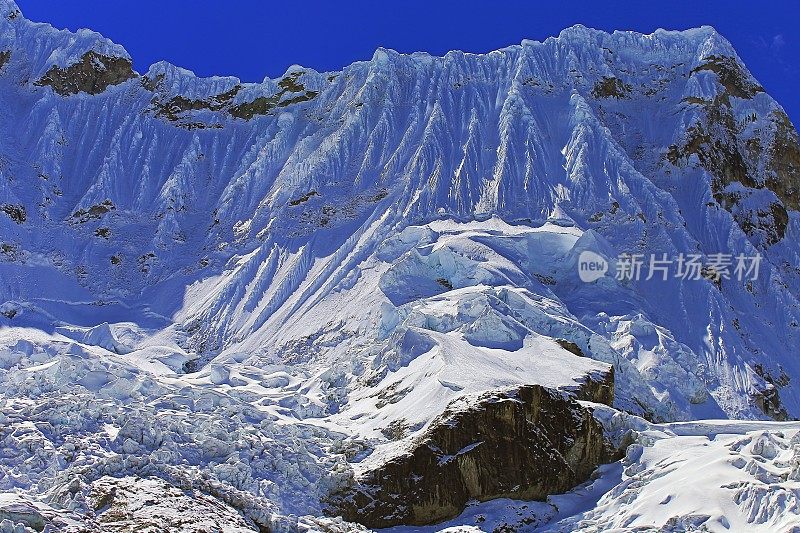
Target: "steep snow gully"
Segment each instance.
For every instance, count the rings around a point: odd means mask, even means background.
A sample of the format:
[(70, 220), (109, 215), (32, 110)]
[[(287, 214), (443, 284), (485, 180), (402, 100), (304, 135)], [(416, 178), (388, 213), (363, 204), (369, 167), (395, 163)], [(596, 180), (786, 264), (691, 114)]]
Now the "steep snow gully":
[(578, 25), (542, 42), (529, 41), (487, 54), (404, 55), (385, 49), (336, 73), (293, 66), (282, 77), (252, 84), (230, 77), (202, 78), (165, 62), (136, 73), (126, 50), (89, 30), (70, 32), (27, 20), (11, 0), (0, 2), (0, 531), (360, 531), (584, 531), (619, 530), (800, 531), (800, 317), (800, 147), (794, 126), (714, 29), (609, 34)]

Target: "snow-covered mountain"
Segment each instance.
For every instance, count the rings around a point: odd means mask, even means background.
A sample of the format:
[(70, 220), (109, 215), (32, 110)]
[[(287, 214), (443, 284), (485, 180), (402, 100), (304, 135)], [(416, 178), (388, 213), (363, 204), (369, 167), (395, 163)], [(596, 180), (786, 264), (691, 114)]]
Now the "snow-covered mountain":
[[(378, 50), (371, 59), (328, 74), (293, 66), (280, 78), (252, 85), (231, 77), (202, 78), (165, 62), (137, 74), (125, 49), (86, 29), (73, 33), (26, 20), (11, 0), (0, 0), (0, 398), (0, 518), (41, 529), (123, 531), (132, 524), (163, 530), (335, 530), (454, 521), (480, 528), (480, 515), (530, 528), (673, 527), (789, 527), (800, 522), (796, 423), (782, 421), (800, 417), (800, 214), (800, 145), (795, 127), (744, 66), (729, 43), (710, 27), (647, 35), (573, 27), (543, 42), (530, 41), (483, 55), (452, 52), (443, 57)], [(624, 253), (667, 259), (674, 270), (692, 255), (706, 265), (696, 280), (665, 274), (622, 280), (613, 274)], [(681, 474), (713, 460), (722, 466), (702, 486), (724, 504), (679, 496)], [(586, 253), (608, 265), (606, 274), (586, 283), (578, 272)], [(546, 504), (507, 503), (568, 492), (602, 463), (598, 480)], [(762, 257), (757, 272), (736, 276), (736, 257)], [(659, 479), (658, 464), (675, 464), (673, 478)], [(734, 434), (706, 448), (707, 435)], [(763, 422), (688, 422), (703, 419), (744, 419)], [(471, 500), (491, 501), (460, 514)], [(733, 261), (726, 278), (720, 253)]]

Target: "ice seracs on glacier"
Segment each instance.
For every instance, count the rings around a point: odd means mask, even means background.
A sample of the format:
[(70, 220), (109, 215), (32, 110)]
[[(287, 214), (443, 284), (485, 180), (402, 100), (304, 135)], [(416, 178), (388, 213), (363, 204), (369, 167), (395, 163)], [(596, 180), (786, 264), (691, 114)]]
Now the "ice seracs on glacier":
[[(630, 527), (774, 530), (797, 525), (796, 422), (780, 422), (799, 416), (797, 347), (800, 343), (797, 133), (778, 104), (755, 81), (728, 42), (710, 27), (645, 35), (574, 27), (542, 42), (529, 41), (487, 54), (405, 55), (383, 48), (370, 59), (327, 74), (295, 66), (279, 78), (250, 85), (232, 77), (203, 78), (164, 62), (136, 74), (125, 49), (88, 30), (73, 33), (26, 20), (11, 0), (0, 2), (0, 324), (0, 532), (16, 524), (109, 531), (116, 516), (126, 525), (143, 525), (140, 502), (156, 496), (183, 508), (219, 508), (223, 530), (352, 530), (363, 526), (323, 515), (346, 511), (348, 495), (369, 506), (372, 526), (451, 519), (450, 525), (507, 524), (565, 530)], [(620, 254), (763, 254), (758, 280), (617, 280), (612, 273), (587, 284), (578, 277), (578, 256), (587, 249), (612, 262)], [(526, 465), (532, 450), (561, 465), (569, 487), (526, 479), (517, 487), (482, 482), (493, 467), (482, 433), (490, 422), (529, 444), (506, 465)], [(369, 486), (379, 473), (415, 472), (421, 464), (443, 475), (393, 487)], [(714, 473), (697, 481), (705, 500), (682, 495), (683, 478), (699, 464), (713, 463)], [(152, 512), (153, 527), (179, 527), (162, 506)], [(527, 417), (557, 421), (535, 436), (528, 432)], [(418, 510), (391, 513), (392, 498), (418, 502)], [(588, 480), (592, 467), (626, 453)], [(544, 498), (547, 502), (523, 503), (503, 498)], [(546, 436), (555, 446), (536, 449)]]

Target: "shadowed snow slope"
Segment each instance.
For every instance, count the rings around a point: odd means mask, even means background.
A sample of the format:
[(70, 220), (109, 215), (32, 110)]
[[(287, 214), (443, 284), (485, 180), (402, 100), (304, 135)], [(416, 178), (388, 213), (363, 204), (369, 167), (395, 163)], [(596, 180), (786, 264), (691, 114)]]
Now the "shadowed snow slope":
[[(12, 0), (0, 0), (0, 389), (0, 489), (51, 509), (67, 521), (93, 515), (92, 493), (103, 476), (160, 478), (150, 489), (208, 495), (196, 504), (241, 512), (244, 526), (300, 529), (356, 527), (319, 517), (325, 497), (419, 441), (448, 406), (500, 390), (535, 384), (563, 394), (614, 368), (614, 408), (659, 423), (715, 418), (788, 419), (800, 416), (800, 243), (800, 147), (796, 131), (778, 104), (754, 80), (727, 41), (708, 26), (681, 32), (606, 33), (576, 25), (543, 42), (530, 41), (482, 55), (453, 52), (441, 57), (379, 49), (371, 59), (328, 74), (294, 66), (278, 79), (250, 85), (231, 77), (203, 78), (164, 62), (136, 74), (124, 49), (88, 29), (73, 33), (26, 20)], [(617, 281), (613, 261), (622, 254), (763, 255), (757, 279), (661, 279)], [(744, 487), (737, 498), (750, 526), (783, 527), (756, 500), (755, 488)], [(610, 272), (587, 284), (578, 277), (579, 257), (588, 250), (610, 261)], [(587, 518), (601, 524), (646, 523), (620, 513)], [(668, 505), (635, 512), (655, 524), (674, 511)], [(120, 496), (117, 509), (132, 521), (138, 512)], [(672, 454), (659, 440), (653, 453)], [(635, 463), (652, 468), (646, 452)]]

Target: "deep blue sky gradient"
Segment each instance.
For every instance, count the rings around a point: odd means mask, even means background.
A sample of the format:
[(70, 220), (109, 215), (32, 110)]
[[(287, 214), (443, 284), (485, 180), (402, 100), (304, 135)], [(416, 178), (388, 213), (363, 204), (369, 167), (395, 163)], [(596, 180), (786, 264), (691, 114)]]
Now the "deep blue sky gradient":
[(248, 82), (281, 75), (293, 63), (323, 71), (337, 70), (354, 61), (369, 59), (379, 45), (403, 52), (425, 51), (439, 56), (454, 48), (471, 52), (486, 52), (528, 39), (542, 40), (575, 23), (606, 30), (627, 29), (649, 33), (658, 28), (683, 29), (709, 23), (730, 40), (755, 76), (789, 113), (795, 125), (800, 125), (800, 0), (767, 1), (680, 0), (675, 2), (569, 1), (409, 1), (400, 2), (309, 0), (272, 2), (253, 0), (16, 0), (27, 19), (49, 22), (58, 28), (91, 28), (122, 44), (133, 57), (137, 71), (146, 71), (151, 63), (164, 59), (202, 75), (235, 75)]

